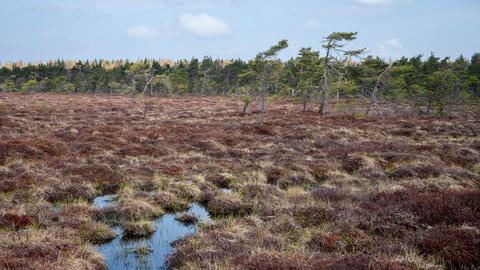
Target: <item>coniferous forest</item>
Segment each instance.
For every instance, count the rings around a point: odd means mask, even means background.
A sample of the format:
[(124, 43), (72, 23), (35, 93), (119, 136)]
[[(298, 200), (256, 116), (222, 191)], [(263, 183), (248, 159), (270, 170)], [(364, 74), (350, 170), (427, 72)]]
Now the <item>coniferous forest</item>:
[[(386, 61), (378, 57), (366, 56), (364, 50), (346, 52), (341, 50), (341, 56), (326, 55), (309, 47), (300, 49), (297, 57), (284, 61), (277, 58), (262, 58), (262, 53), (252, 60), (245, 61), (238, 59), (214, 59), (210, 58), (171, 61), (150, 59), (133, 61), (125, 60), (101, 60), (71, 61), (59, 60), (35, 64), (16, 62), (3, 64), (0, 70), (0, 88), (1, 92), (38, 93), (48, 92), (69, 93), (125, 94), (131, 95), (142, 94), (161, 96), (195, 95), (200, 96), (239, 96), (249, 100), (259, 95), (259, 88), (266, 96), (291, 97), (305, 104), (318, 99), (323, 93), (325, 78), (328, 78), (328, 96), (336, 98), (350, 98), (371, 99), (372, 93), (379, 98), (393, 102), (407, 102), (416, 109), (424, 107), (424, 114), (446, 113), (445, 108), (452, 104), (466, 104), (480, 98), (480, 53), (476, 53), (469, 59), (462, 56), (439, 58), (433, 53), (427, 56), (403, 57), (397, 60)], [(323, 49), (334, 48), (328, 44), (328, 40), (334, 38), (339, 50), (349, 41), (356, 39), (356, 33), (334, 33), (324, 40)], [(262, 77), (265, 69), (269, 69), (268, 81)], [(335, 37), (335, 34), (350, 34), (351, 36)]]

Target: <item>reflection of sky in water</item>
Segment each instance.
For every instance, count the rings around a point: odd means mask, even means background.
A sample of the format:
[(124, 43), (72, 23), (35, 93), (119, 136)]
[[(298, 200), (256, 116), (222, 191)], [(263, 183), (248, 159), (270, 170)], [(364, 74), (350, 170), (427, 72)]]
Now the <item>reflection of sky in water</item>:
[(114, 206), (115, 204), (115, 200), (117, 196), (118, 195), (103, 195), (105, 196), (100, 196), (95, 198), (92, 204), (92, 207), (99, 209), (106, 208), (104, 207), (110, 206)]
[[(155, 221), (156, 232), (150, 238), (137, 240), (128, 240), (122, 239), (122, 231), (120, 227), (115, 227), (114, 229), (118, 236), (111, 242), (97, 247), (97, 251), (103, 255), (109, 269), (121, 270), (132, 269), (166, 269), (167, 256), (173, 254), (172, 242), (188, 235), (195, 234), (197, 229), (195, 225), (187, 225), (175, 220), (175, 214), (166, 214)], [(203, 222), (207, 222), (211, 220), (206, 209), (197, 203), (193, 203), (188, 213), (196, 215)], [(140, 247), (147, 247), (151, 249), (151, 253), (143, 255), (135, 253), (135, 250)]]

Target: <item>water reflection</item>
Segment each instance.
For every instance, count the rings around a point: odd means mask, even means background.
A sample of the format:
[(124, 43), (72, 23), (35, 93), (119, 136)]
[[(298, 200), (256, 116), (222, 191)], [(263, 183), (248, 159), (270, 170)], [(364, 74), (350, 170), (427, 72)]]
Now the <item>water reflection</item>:
[[(120, 227), (115, 227), (114, 229), (118, 236), (111, 242), (98, 246), (97, 250), (102, 254), (109, 269), (121, 270), (132, 269), (167, 269), (167, 259), (174, 251), (171, 245), (174, 241), (196, 233), (198, 227), (194, 224), (187, 225), (175, 220), (175, 214), (166, 214), (155, 221), (156, 232), (150, 237), (145, 239), (139, 239), (135, 240), (129, 239), (122, 239), (122, 231)], [(197, 216), (200, 222), (210, 222), (210, 217), (208, 212), (204, 207), (197, 203), (193, 203), (191, 207), (187, 212)], [(103, 199), (98, 201), (99, 205), (102, 205)]]

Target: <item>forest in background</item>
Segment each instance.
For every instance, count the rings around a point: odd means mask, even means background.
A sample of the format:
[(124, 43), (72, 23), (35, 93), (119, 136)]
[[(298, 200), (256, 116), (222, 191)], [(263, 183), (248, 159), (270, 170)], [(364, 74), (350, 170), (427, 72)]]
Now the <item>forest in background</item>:
[(388, 62), (376, 56), (363, 56), (364, 50), (348, 51), (343, 47), (356, 38), (356, 33), (333, 33), (323, 40), (325, 56), (309, 47), (300, 49), (297, 57), (284, 61), (275, 56), (278, 52), (288, 46), (288, 42), (283, 40), (265, 52), (258, 54), (256, 58), (246, 61), (238, 59), (231, 60), (213, 59), (209, 56), (202, 59), (193, 58), (189, 60), (167, 61), (148, 59), (134, 61), (124, 60), (115, 60), (69, 61), (59, 60), (33, 64), (18, 62), (4, 64), (0, 69), (0, 92), (38, 93), (43, 92), (76, 93), (143, 94), (164, 96), (181, 95), (222, 95), (239, 96), (245, 101), (245, 110), (253, 97), (274, 96), (293, 97), (304, 103), (304, 111), (309, 101), (322, 100), (322, 96), (336, 98), (376, 98), (396, 102), (408, 102), (418, 113), (433, 114), (446, 114), (446, 106), (453, 104), (468, 104), (480, 97), (480, 53), (476, 53), (469, 59), (462, 56), (455, 59), (448, 57), (442, 59), (432, 54), (427, 57), (420, 55)]

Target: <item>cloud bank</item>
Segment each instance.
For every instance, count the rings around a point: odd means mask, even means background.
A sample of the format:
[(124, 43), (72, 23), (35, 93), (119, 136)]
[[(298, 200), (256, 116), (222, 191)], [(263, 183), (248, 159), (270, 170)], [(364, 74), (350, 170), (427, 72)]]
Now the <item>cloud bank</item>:
[(179, 19), (179, 23), (182, 28), (187, 31), (201, 37), (212, 37), (223, 36), (231, 33), (230, 27), (224, 22), (214, 17), (207, 14), (201, 14), (195, 15), (186, 13), (180, 16)]

